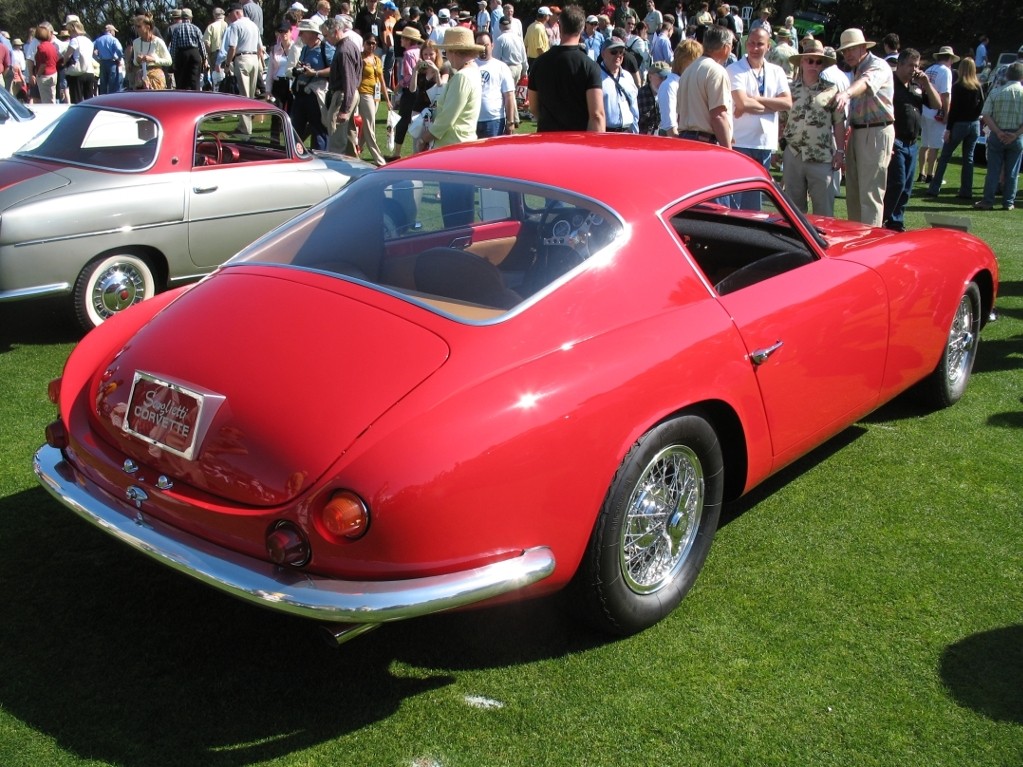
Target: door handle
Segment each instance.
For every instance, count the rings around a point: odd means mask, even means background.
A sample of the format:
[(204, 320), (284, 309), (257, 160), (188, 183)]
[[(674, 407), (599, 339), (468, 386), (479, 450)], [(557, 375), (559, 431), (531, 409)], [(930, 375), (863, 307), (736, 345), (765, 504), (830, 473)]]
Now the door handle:
[(751, 359), (754, 365), (758, 366), (766, 362), (768, 358), (783, 346), (783, 342), (779, 339), (776, 343), (768, 347), (756, 350), (751, 355)]
[(472, 235), (465, 235), (463, 236), (455, 237), (450, 243), (449, 247), (457, 249), (464, 249), (468, 247), (472, 244)]
[(197, 194), (205, 194), (213, 192), (217, 190), (219, 186), (213, 185), (215, 186), (203, 187), (193, 187), (193, 191)]

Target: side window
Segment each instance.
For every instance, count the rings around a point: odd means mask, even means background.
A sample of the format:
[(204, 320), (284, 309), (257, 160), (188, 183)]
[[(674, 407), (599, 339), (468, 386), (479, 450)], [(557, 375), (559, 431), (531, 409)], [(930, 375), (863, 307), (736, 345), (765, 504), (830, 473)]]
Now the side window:
[(432, 181), (408, 181), (391, 185), (385, 191), (385, 239), (397, 239), (469, 227), (480, 223), (507, 220), (512, 216), (511, 196), (508, 191), (466, 184)]
[(817, 256), (804, 240), (801, 234), (772, 195), (762, 190), (749, 191), (699, 202), (671, 216), (670, 223), (707, 281), (719, 295), (726, 295), (792, 270), (806, 266), (817, 260)]
[(265, 112), (212, 114), (201, 120), (198, 127), (194, 163), (195, 167), (200, 167), (282, 160), (288, 158), (287, 130), (291, 130), (279, 114)]

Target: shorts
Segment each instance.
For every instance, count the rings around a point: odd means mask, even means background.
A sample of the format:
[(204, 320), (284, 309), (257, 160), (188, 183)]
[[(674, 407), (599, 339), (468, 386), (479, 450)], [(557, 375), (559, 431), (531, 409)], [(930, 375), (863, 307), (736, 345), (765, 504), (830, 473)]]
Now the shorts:
[(935, 119), (924, 115), (921, 120), (921, 146), (925, 148), (938, 149), (942, 148), (943, 144), (943, 136), (947, 124), (939, 122)]

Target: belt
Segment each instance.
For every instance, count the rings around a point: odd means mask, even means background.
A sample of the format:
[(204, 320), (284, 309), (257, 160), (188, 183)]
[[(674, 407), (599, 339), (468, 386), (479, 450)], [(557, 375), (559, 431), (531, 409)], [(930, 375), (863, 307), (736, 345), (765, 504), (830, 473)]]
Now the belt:
[(256, 55), (256, 51), (242, 51), (244, 52), (239, 52), (234, 55), (238, 56), (241, 56)]
[(707, 143), (718, 143), (718, 140), (715, 134), (696, 130), (684, 130), (679, 132), (679, 137), (681, 138), (695, 140)]
[(882, 122), (877, 122), (862, 124), (853, 124), (850, 126), (854, 129), (881, 128), (886, 127), (893, 125), (893, 121), (886, 121)]
[(630, 131), (630, 127), (605, 127), (606, 132), (611, 132), (622, 133)]

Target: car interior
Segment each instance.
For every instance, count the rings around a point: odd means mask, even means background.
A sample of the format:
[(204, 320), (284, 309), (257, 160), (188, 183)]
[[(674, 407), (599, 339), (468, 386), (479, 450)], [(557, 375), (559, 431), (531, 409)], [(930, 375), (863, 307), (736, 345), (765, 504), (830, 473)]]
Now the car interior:
[(719, 295), (726, 295), (791, 270), (811, 264), (819, 259), (791, 223), (772, 203), (769, 196), (764, 193), (756, 210), (732, 208), (730, 204), (734, 197), (700, 203), (672, 216), (669, 221), (688, 252), (709, 283)]
[(274, 161), (290, 159), (286, 132), (288, 127), (279, 115), (272, 113), (256, 112), (250, 114), (220, 113), (207, 116), (198, 124), (193, 166), (197, 168), (245, 163)]

